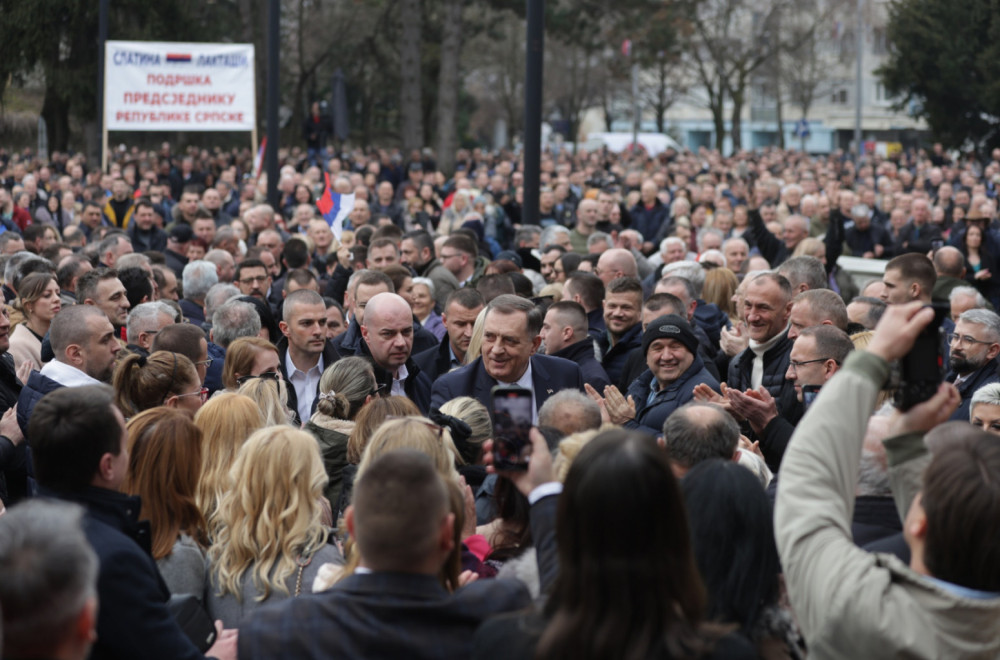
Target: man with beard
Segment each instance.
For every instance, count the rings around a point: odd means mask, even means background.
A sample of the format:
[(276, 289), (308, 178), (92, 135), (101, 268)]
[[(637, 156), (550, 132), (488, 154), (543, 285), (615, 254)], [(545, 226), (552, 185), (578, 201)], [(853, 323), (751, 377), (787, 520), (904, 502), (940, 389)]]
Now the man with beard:
[(952, 420), (968, 421), (971, 400), (974, 393), (983, 386), (1000, 381), (997, 371), (997, 356), (1000, 352), (1000, 316), (985, 309), (970, 309), (959, 316), (954, 332), (948, 336), (950, 347), (950, 371), (946, 377), (947, 381), (955, 384), (961, 396), (961, 406), (951, 415)]

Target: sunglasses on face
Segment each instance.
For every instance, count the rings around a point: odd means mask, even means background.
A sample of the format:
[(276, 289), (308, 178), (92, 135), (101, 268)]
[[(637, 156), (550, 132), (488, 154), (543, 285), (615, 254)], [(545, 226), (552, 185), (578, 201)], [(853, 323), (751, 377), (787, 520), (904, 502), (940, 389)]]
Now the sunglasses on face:
[(246, 383), (254, 379), (260, 379), (271, 380), (276, 382), (281, 379), (281, 374), (278, 372), (265, 372), (258, 375), (250, 375), (242, 376), (236, 379), (238, 386), (242, 386)]

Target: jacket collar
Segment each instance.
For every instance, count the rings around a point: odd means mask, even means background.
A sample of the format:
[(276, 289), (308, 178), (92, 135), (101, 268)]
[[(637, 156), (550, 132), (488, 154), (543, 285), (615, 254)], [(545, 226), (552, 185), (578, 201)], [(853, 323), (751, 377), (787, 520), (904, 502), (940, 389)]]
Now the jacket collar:
[(343, 591), (380, 597), (391, 596), (417, 600), (438, 600), (448, 598), (448, 593), (435, 576), (419, 574), (388, 572), (374, 572), (362, 574), (353, 574), (345, 578), (334, 586), (333, 590)]
[(579, 363), (581, 359), (591, 358), (596, 360), (593, 339), (589, 336), (584, 339), (563, 348), (552, 355)]

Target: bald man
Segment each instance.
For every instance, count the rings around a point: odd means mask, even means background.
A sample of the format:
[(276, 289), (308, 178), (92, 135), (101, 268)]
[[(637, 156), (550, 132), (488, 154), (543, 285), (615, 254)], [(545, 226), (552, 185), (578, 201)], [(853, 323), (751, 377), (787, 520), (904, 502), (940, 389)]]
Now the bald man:
[(936, 251), (933, 258), (934, 267), (937, 277), (932, 290), (932, 302), (949, 303), (951, 291), (960, 286), (967, 286), (968, 282), (964, 279), (966, 272), (964, 256), (959, 249), (951, 246), (945, 246)]
[(599, 259), (595, 273), (606, 285), (616, 278), (623, 277), (638, 278), (638, 268), (635, 258), (630, 251), (620, 248), (612, 248), (604, 252)]
[(570, 240), (573, 252), (583, 255), (588, 254), (588, 249), (587, 242), (590, 236), (596, 231), (596, 227), (599, 217), (599, 211), (597, 201), (589, 199), (584, 199), (579, 204), (576, 211), (577, 221), (575, 226), (570, 233)]
[(414, 402), (423, 413), (429, 412), (432, 383), (427, 375), (422, 372), (411, 357), (414, 333), (412, 311), (405, 299), (394, 293), (378, 293), (368, 301), (361, 327), (362, 339), (360, 355), (367, 357), (373, 363), (376, 379), (380, 386), (389, 386), (389, 393), (394, 396), (405, 396)]

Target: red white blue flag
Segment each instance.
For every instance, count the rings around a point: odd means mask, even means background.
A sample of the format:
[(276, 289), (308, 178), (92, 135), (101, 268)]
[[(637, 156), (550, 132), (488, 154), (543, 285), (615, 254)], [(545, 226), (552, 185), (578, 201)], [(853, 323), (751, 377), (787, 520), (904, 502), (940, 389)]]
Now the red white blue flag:
[(340, 194), (333, 191), (328, 172), (324, 173), (325, 179), (325, 189), (323, 194), (319, 199), (316, 204), (324, 219), (330, 226), (335, 238), (339, 241), (342, 235), (344, 221), (349, 215), (354, 205), (355, 197), (354, 193), (348, 194)]

